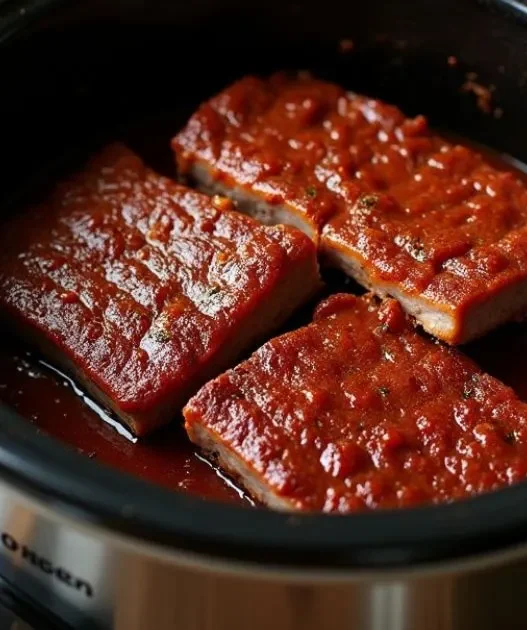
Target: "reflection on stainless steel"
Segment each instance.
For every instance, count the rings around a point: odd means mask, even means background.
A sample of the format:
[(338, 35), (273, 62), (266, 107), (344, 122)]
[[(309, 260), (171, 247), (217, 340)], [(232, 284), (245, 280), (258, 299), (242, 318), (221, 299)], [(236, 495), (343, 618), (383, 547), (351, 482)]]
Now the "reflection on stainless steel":
[(388, 575), (378, 578), (351, 573), (343, 577), (313, 575), (313, 580), (293, 574), (272, 575), (255, 566), (243, 567), (201, 559), (193, 566), (169, 552), (158, 554), (141, 542), (109, 537), (101, 532), (66, 520), (0, 486), (0, 561), (6, 577), (77, 628), (114, 628), (118, 630), (270, 630), (435, 630), (496, 630), (499, 626), (510, 630), (523, 629), (523, 603), (527, 594), (527, 564), (518, 553), (517, 562), (478, 570), (462, 565), (438, 567), (436, 572)]

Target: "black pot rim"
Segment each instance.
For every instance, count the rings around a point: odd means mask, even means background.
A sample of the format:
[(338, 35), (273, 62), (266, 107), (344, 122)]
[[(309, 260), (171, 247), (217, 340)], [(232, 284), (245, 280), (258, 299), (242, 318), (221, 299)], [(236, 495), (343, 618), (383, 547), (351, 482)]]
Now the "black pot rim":
[(164, 547), (167, 552), (188, 552), (217, 560), (256, 563), (261, 567), (307, 568), (337, 572), (357, 570), (404, 569), (503, 551), (525, 542), (527, 529), (527, 483), (452, 504), (347, 515), (292, 515), (204, 500), (164, 489), (83, 457), (54, 439), (42, 434), (7, 407), (0, 406), (0, 478), (23, 494), (42, 502), (57, 513), (98, 526), (108, 531)]
[[(527, 541), (527, 482), (482, 496), (445, 505), (342, 516), (330, 515), (292, 515), (207, 501), (166, 490), (81, 456), (52, 438), (38, 433), (36, 429), (7, 407), (0, 404), (0, 478), (23, 494), (42, 502), (59, 513), (94, 524), (114, 533), (129, 536), (162, 546), (167, 550), (191, 552), (224, 561), (241, 561), (270, 567), (307, 568), (345, 572), (364, 569), (406, 569), (502, 551)], [(64, 0), (33, 0), (33, 2), (11, 2), (0, 35), (1, 42), (24, 26), (24, 22), (61, 5)], [(527, 17), (527, 6), (519, 0), (487, 0), (488, 4), (511, 8)]]

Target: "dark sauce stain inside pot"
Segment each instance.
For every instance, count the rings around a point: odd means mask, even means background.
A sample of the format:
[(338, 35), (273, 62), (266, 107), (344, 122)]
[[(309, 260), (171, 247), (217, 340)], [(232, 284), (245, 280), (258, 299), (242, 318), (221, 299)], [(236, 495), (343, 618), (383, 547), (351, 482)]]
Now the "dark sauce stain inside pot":
[(30, 421), (41, 431), (52, 436), (74, 448), (81, 454), (168, 488), (222, 501), (251, 503), (244, 493), (196, 454), (185, 435), (180, 423), (176, 422), (147, 439), (139, 441), (133, 438), (127, 431), (80, 391), (70, 380), (62, 376), (20, 345), (3, 345), (0, 351), (0, 399)]
[[(175, 491), (184, 492), (205, 498), (250, 506), (255, 504), (233, 481), (199, 455), (184, 433), (181, 419), (175, 419), (172, 425), (143, 440), (137, 440), (78, 388), (73, 382), (17, 341), (2, 342), (0, 349), (0, 400), (29, 420), (39, 430), (74, 448), (82, 455)], [(482, 368), (512, 387), (522, 399), (527, 400), (527, 324), (510, 324), (463, 348)], [(169, 175), (174, 175), (167, 140), (173, 131), (173, 120), (158, 120), (153, 126), (151, 120), (144, 127), (136, 127), (123, 138), (156, 169)], [(326, 294), (342, 291), (361, 292), (359, 287), (338, 272), (326, 272)], [(494, 165), (515, 172), (527, 182), (527, 167), (512, 159), (484, 149)], [(314, 305), (310, 304), (290, 322), (287, 328), (293, 328), (308, 322)]]

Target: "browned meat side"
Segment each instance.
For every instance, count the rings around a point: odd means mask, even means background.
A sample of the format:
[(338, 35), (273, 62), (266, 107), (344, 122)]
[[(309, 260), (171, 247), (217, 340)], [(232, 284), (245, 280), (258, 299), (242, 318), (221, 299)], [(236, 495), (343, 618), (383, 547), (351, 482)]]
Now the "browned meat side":
[(390, 298), (379, 305), (371, 296), (334, 295), (319, 306), (311, 325), (270, 340), (246, 361), (205, 385), (184, 409), (187, 435), (259, 500), (276, 509), (341, 513), (451, 501), (516, 483), (527, 475), (527, 405), (519, 400), (511, 389), (484, 373), (457, 350), (441, 345), (418, 333), (407, 320), (399, 304)]
[(202, 105), (172, 143), (180, 170), (191, 175), (206, 191), (219, 191), (236, 199), (239, 208), (268, 224), (284, 223), (298, 226), (318, 244), (325, 260), (339, 267), (380, 296), (392, 295), (432, 334), (452, 344), (464, 343), (527, 311), (527, 187), (514, 173), (499, 170), (477, 151), (449, 142), (431, 132), (424, 117), (406, 118), (397, 108), (306, 76), (291, 78), (278, 74), (267, 80), (245, 77)]
[(282, 227), (265, 228), (252, 219), (231, 210), (229, 200), (207, 198), (149, 170), (138, 157), (122, 145), (109, 147), (87, 165), (86, 169), (58, 187), (48, 201), (4, 225), (0, 243), (0, 311), (16, 329), (82, 383), (83, 387), (118, 415), (138, 435), (143, 435), (177, 416), (182, 406), (201, 384), (235, 362), (237, 356), (273, 330), (320, 287), (315, 250), (310, 240), (298, 231)]

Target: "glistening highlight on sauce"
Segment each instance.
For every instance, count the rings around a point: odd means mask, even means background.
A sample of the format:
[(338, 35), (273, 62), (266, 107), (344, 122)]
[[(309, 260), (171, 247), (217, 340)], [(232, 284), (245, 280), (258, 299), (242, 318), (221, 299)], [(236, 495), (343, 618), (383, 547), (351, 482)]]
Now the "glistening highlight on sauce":
[[(253, 503), (241, 489), (220, 471), (205, 460), (189, 442), (182, 428), (182, 418), (176, 415), (171, 425), (140, 441), (134, 439), (70, 380), (43, 359), (16, 342), (7, 342), (0, 349), (0, 399), (30, 421), (37, 429), (58, 439), (76, 450), (82, 455), (170, 489), (220, 501), (240, 503), (249, 507)], [(482, 369), (513, 387), (520, 397), (527, 399), (527, 385), (523, 376), (527, 371), (527, 327), (521, 324), (509, 324), (464, 348), (463, 351), (476, 360)], [(359, 292), (359, 288), (337, 273), (327, 285), (328, 293), (347, 291)], [(515, 171), (513, 166), (493, 156), (493, 161), (506, 170)], [(309, 320), (311, 313), (306, 311), (301, 317), (304, 321)]]
[[(128, 436), (119, 433), (100, 416), (101, 410), (95, 404), (86, 405), (86, 397), (74, 389), (70, 381), (45, 367), (39, 359), (16, 342), (0, 347), (0, 400), (26, 418), (40, 431), (56, 438), (84, 456), (172, 490), (215, 500), (249, 506), (253, 504), (250, 498), (230, 479), (208, 463), (189, 442), (182, 428), (182, 418), (176, 418), (170, 426), (135, 444)], [(522, 399), (527, 401), (527, 326), (520, 324), (510, 324), (465, 348), (466, 353), (477, 361), (483, 369), (513, 388)], [(339, 277), (337, 284), (341, 287), (350, 288)]]

